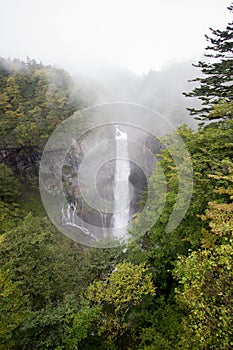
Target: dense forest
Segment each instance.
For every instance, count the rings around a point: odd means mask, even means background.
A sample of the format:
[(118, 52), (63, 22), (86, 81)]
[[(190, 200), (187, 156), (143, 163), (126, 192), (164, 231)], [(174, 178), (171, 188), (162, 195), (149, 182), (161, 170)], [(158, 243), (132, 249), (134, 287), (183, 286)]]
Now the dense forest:
[[(40, 199), (38, 180), (39, 165), (44, 146), (55, 127), (74, 113), (91, 103), (93, 97), (76, 88), (69, 74), (62, 70), (29, 59), (25, 62), (1, 58), (0, 66), (0, 231), (0, 349), (28, 349), (135, 350), (170, 350), (179, 349), (228, 350), (233, 349), (233, 182), (233, 56), (233, 24), (229, 23), (224, 31), (212, 29), (211, 37), (207, 37), (206, 60), (198, 63), (200, 77), (196, 79), (196, 87), (190, 92), (184, 92), (188, 101), (191, 97), (198, 98), (202, 103), (200, 108), (191, 108), (189, 113), (201, 121), (196, 131), (185, 125), (178, 126), (176, 133), (182, 137), (191, 156), (193, 167), (193, 195), (185, 217), (176, 229), (168, 233), (165, 228), (176, 201), (179, 184), (178, 174), (173, 158), (166, 148), (157, 156), (166, 178), (167, 188), (166, 204), (159, 218), (146, 234), (130, 243), (124, 250), (121, 246), (109, 249), (85, 247), (65, 237), (52, 224), (46, 214)], [(140, 237), (140, 215), (136, 216), (131, 234)], [(168, 144), (173, 135), (167, 135), (164, 139)], [(155, 173), (151, 174), (150, 182), (155, 181)], [(233, 12), (233, 5), (228, 10)]]

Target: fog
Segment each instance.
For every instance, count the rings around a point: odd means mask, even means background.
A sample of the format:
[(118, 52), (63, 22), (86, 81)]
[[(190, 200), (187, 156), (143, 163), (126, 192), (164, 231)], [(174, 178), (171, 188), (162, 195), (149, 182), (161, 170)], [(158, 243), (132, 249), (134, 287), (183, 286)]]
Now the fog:
[(186, 123), (195, 128), (196, 124), (187, 112), (186, 107), (190, 106), (195, 107), (198, 102), (184, 97), (182, 93), (192, 89), (194, 85), (186, 81), (200, 75), (199, 71), (193, 67), (192, 63), (202, 58), (206, 44), (205, 34), (210, 34), (209, 27), (223, 29), (230, 18), (230, 14), (226, 7), (230, 5), (230, 0), (178, 0), (174, 1), (168, 0), (120, 0), (116, 1), (112, 0), (55, 0), (46, 1), (16, 0), (1, 0), (0, 38), (1, 56), (25, 60), (29, 57), (45, 64), (49, 64), (67, 70), (75, 81), (75, 89), (77, 94), (81, 95), (84, 106), (102, 102), (119, 101), (141, 104), (154, 109), (173, 122), (175, 126)]
[(200, 107), (199, 101), (185, 97), (182, 93), (192, 90), (196, 83), (188, 81), (200, 76), (200, 70), (193, 66), (192, 60), (179, 63), (175, 63), (168, 65), (159, 71), (151, 70), (146, 74), (139, 75), (125, 69), (112, 69), (103, 71), (99, 74), (92, 75), (78, 74), (73, 76), (76, 88), (76, 94), (82, 96), (84, 106), (87, 106), (100, 103), (117, 102), (124, 102), (133, 103), (152, 108), (153, 109), (171, 122), (175, 127), (185, 123), (195, 129), (198, 123), (188, 114), (187, 107)]
[(1, 0), (0, 38), (1, 56), (6, 57), (26, 59), (27, 56), (38, 61), (64, 68), (73, 74), (80, 72), (87, 74), (95, 74), (105, 69), (109, 70), (113, 67), (130, 70), (138, 74), (147, 73), (150, 69), (159, 70), (169, 63), (197, 59), (203, 54), (206, 43), (204, 35), (209, 33), (209, 27), (223, 29), (230, 18), (230, 14), (226, 7), (230, 5), (230, 0), (148, 0), (144, 1), (138, 0), (48, 0), (33, 0)]

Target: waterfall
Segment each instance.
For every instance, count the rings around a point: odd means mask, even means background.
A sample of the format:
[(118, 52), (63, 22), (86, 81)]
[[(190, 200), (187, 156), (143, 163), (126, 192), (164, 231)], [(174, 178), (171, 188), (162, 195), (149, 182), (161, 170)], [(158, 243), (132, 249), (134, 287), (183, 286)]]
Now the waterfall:
[(108, 215), (107, 211), (99, 211), (100, 217), (101, 215), (101, 220), (104, 237), (106, 235), (107, 223), (107, 213)]
[(80, 230), (85, 234), (93, 238), (97, 241), (97, 239), (88, 229), (83, 226), (83, 222), (82, 218), (78, 218), (76, 214), (77, 212), (77, 203), (76, 201), (72, 203), (67, 203), (67, 206), (63, 205), (62, 208), (61, 213), (62, 211), (62, 224), (67, 226), (71, 226), (79, 229)]
[[(115, 137), (114, 147), (111, 154), (116, 160), (114, 166), (113, 182), (111, 182), (111, 186), (102, 187), (104, 191), (109, 191), (113, 190), (114, 206), (109, 213), (107, 208), (99, 210), (97, 208), (98, 214), (94, 212), (93, 219), (90, 223), (85, 222), (85, 216), (90, 216), (90, 208), (85, 206), (85, 202), (83, 198), (73, 196), (69, 202), (63, 203), (61, 208), (62, 220), (62, 225), (72, 228), (76, 228), (86, 235), (97, 241), (111, 237), (114, 238), (122, 243), (128, 238), (127, 230), (129, 229), (130, 215), (130, 202), (131, 200), (129, 183), (130, 169), (130, 163), (128, 159), (128, 136), (125, 130), (116, 125), (114, 129)], [(104, 172), (101, 179), (104, 184), (106, 174)]]
[(115, 236), (119, 239), (123, 239), (127, 235), (127, 231), (129, 223), (130, 209), (130, 199), (129, 182), (130, 168), (130, 164), (128, 160), (128, 152), (127, 133), (120, 130), (118, 126), (116, 126), (115, 138), (116, 140), (116, 161), (114, 183), (114, 198), (115, 202), (114, 213), (112, 219), (113, 232)]

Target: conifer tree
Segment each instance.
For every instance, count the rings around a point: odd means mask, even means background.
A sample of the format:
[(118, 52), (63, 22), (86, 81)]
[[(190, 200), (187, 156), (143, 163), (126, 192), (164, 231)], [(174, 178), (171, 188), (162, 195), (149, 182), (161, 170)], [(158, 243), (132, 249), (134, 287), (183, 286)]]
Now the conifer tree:
[[(219, 117), (210, 113), (215, 105), (224, 102), (230, 102), (233, 97), (233, 87), (232, 83), (233, 75), (233, 21), (227, 25), (225, 30), (215, 30), (211, 28), (210, 29), (212, 33), (212, 37), (205, 35), (206, 38), (209, 44), (206, 48), (207, 53), (204, 55), (210, 60), (206, 62), (199, 61), (198, 64), (193, 66), (200, 68), (202, 73), (202, 77), (191, 80), (199, 83), (199, 86), (190, 92), (183, 94), (188, 97), (198, 97), (202, 102), (202, 107), (199, 109), (189, 108), (190, 114), (196, 116), (196, 119), (203, 120), (215, 120)], [(231, 13), (233, 12), (233, 2), (228, 8)], [(228, 116), (223, 116), (223, 120), (229, 118), (229, 114)]]

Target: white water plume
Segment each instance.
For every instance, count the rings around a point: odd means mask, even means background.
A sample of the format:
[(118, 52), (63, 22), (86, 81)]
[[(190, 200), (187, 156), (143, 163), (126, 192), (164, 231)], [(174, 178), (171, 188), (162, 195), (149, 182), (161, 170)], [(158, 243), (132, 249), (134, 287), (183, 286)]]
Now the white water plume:
[(130, 195), (129, 186), (130, 164), (128, 158), (128, 145), (127, 141), (128, 137), (126, 132), (120, 130), (118, 126), (116, 126), (115, 139), (116, 137), (116, 163), (114, 183), (114, 196), (115, 204), (114, 213), (112, 219), (113, 228), (113, 232), (119, 239), (125, 237), (127, 233), (127, 229), (129, 224), (130, 208)]

